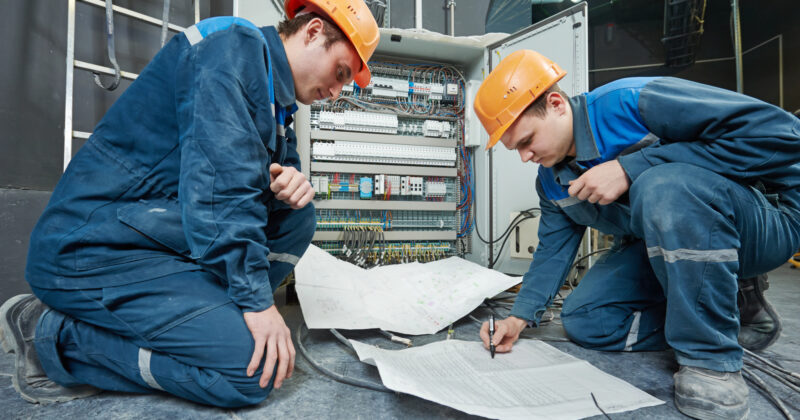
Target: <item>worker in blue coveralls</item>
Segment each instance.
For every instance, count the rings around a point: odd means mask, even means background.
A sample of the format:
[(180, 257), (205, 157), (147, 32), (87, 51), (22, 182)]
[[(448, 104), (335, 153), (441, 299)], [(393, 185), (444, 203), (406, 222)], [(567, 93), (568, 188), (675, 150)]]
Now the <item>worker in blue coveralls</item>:
[(569, 98), (556, 84), (566, 73), (553, 62), (533, 51), (525, 50), (508, 55), (479, 87), (474, 107), (489, 135), (488, 149), (498, 142), (519, 153), (522, 161), (540, 164), (535, 185), (541, 209), (538, 247), (509, 317), (498, 322), (493, 338), (484, 324), (480, 335), (487, 348), (492, 340), (498, 352), (508, 352), (526, 326), (536, 326), (566, 279), (587, 225), (615, 237), (614, 245), (585, 275), (576, 289), (564, 300), (561, 318), (568, 338), (586, 348), (611, 351), (641, 351), (673, 349), (680, 368), (673, 378), (676, 408), (689, 416), (701, 419), (741, 419), (749, 413), (748, 390), (741, 376), (743, 348), (760, 351), (776, 341), (781, 330), (779, 317), (764, 297), (767, 272), (785, 263), (800, 245), (800, 120), (779, 108), (739, 93), (669, 77), (629, 78), (615, 81), (589, 92)]
[(244, 19), (225, 17), (204, 20), (172, 38), (113, 105), (69, 165), (32, 234), (26, 276), (35, 295), (22, 295), (8, 300), (0, 310), (4, 349), (16, 353), (15, 387), (27, 401), (44, 403), (68, 400), (107, 390), (141, 393), (162, 391), (196, 402), (225, 408), (259, 404), (293, 372), (295, 353), (290, 334), (273, 301), (273, 292), (305, 251), (316, 229), (312, 187), (300, 171), (296, 137), (290, 125), (297, 103), (336, 97), (347, 82), (367, 86), (371, 77), (366, 63), (379, 43), (378, 26), (363, 0), (286, 0), (287, 19), (277, 27), (257, 27)]

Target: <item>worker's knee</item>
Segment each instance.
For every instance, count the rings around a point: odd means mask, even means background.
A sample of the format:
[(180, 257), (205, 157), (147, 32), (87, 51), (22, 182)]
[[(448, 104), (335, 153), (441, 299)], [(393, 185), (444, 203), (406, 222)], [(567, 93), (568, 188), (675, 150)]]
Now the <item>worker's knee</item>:
[(590, 310), (586, 307), (570, 308), (565, 304), (561, 317), (563, 326), (568, 337), (574, 342), (586, 348), (604, 350), (616, 350), (620, 343), (620, 327), (623, 323), (618, 318), (623, 315), (612, 307), (598, 307)]
[(707, 204), (712, 201), (717, 193), (714, 180), (720, 176), (710, 171), (693, 165), (681, 163), (668, 163), (653, 167), (643, 172), (631, 186), (630, 192), (631, 214), (632, 227), (638, 236), (643, 235), (643, 230), (671, 231), (680, 225), (685, 225), (687, 218), (687, 213), (702, 215), (707, 211)]
[(303, 208), (294, 210), (295, 214), (293, 216), (297, 222), (297, 231), (299, 242), (307, 244), (311, 242), (316, 228), (316, 221), (315, 208), (312, 202), (303, 207)]
[(224, 368), (216, 371), (220, 376), (209, 389), (207, 395), (211, 396), (211, 400), (205, 402), (211, 405), (228, 408), (244, 407), (261, 403), (267, 398), (273, 389), (274, 378), (277, 366), (273, 369), (272, 375), (267, 385), (262, 388), (260, 383), (263, 371), (259, 369), (251, 376), (247, 376), (246, 372), (247, 366), (245, 363), (240, 366)]

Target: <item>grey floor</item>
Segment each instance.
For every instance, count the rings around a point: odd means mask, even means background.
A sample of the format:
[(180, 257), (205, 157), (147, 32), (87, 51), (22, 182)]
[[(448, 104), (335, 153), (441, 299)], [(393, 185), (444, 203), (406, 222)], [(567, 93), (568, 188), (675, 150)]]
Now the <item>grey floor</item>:
[[(244, 409), (226, 410), (198, 405), (165, 395), (133, 395), (108, 392), (87, 399), (46, 406), (26, 403), (13, 389), (11, 378), (14, 362), (13, 355), (0, 354), (0, 417), (17, 419), (34, 418), (92, 418), (135, 419), (146, 418), (205, 419), (228, 418), (237, 419), (275, 418), (378, 418), (382, 419), (433, 418), (471, 418), (463, 413), (410, 395), (378, 392), (339, 383), (321, 374), (298, 354), (295, 375), (260, 405)], [(543, 339), (563, 351), (588, 361), (597, 367), (630, 383), (664, 401), (663, 405), (625, 413), (611, 414), (611, 419), (661, 419), (684, 418), (674, 407), (672, 400), (672, 377), (676, 364), (671, 352), (627, 353), (608, 353), (586, 350), (564, 340), (563, 330), (557, 322), (528, 332), (528, 337)], [(775, 345), (762, 354), (781, 363), (784, 367), (800, 373), (800, 314), (797, 309), (800, 298), (800, 270), (790, 269), (787, 265), (769, 274), (771, 287), (767, 295), (783, 317), (783, 335)], [(380, 381), (375, 367), (362, 364), (326, 331), (311, 331), (303, 341), (310, 355), (322, 365), (338, 373), (365, 380)], [(750, 399), (751, 419), (783, 418), (763, 395), (751, 388)], [(789, 409), (795, 417), (800, 417), (800, 395), (777, 385), (775, 381), (767, 380), (789, 405)], [(344, 335), (390, 348), (400, 348), (372, 331), (361, 332), (351, 331)], [(457, 323), (456, 336), (461, 339), (477, 340), (478, 325), (467, 320)], [(280, 309), (294, 332), (302, 320), (299, 306), (290, 304)], [(444, 338), (440, 335), (414, 338), (416, 346)]]

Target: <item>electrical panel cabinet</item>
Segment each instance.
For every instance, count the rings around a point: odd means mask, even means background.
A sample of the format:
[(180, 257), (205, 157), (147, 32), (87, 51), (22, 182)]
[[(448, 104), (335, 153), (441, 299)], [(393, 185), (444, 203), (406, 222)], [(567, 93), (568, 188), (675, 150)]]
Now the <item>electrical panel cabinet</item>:
[(346, 85), (338, 98), (300, 107), (295, 122), (303, 170), (314, 187), (317, 230), (313, 242), (334, 255), (363, 266), (418, 260), (423, 261), (456, 255), (512, 273), (524, 273), (528, 265), (499, 248), (495, 236), (509, 225), (508, 214), (538, 206), (535, 187), (537, 164), (522, 164), (517, 153), (498, 148), (485, 152), (486, 135), (471, 107), (481, 81), (501, 59), (517, 49), (535, 49), (558, 63), (569, 73), (559, 84), (569, 95), (587, 91), (587, 4), (582, 3), (512, 35), (488, 34), (481, 37), (452, 37), (426, 31), (381, 29), (381, 41), (369, 65), (372, 73), (371, 84), (363, 89), (354, 84)]

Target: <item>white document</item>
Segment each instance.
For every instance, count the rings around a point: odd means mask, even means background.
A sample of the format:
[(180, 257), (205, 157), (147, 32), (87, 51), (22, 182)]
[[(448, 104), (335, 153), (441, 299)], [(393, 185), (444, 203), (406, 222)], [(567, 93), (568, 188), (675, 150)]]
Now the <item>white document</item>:
[(309, 328), (367, 329), (374, 328), (414, 335), (435, 333), (474, 310), (485, 298), (490, 297), (520, 282), (521, 278), (514, 278), (457, 257), (453, 257), (429, 263), (411, 263), (383, 266), (367, 270), (340, 260), (312, 244), (295, 267), (296, 289), (305, 320)]
[(541, 341), (524, 339), (518, 342), (510, 353), (496, 354), (494, 360), (478, 341), (447, 340), (405, 350), (386, 350), (351, 340), (361, 361), (377, 366), (384, 385), (392, 390), (410, 394), (472, 414), (491, 418), (514, 419), (576, 419), (602, 414), (590, 396), (594, 394), (598, 404), (607, 414), (662, 404), (663, 402), (627, 383), (596, 368), (587, 362), (566, 354)]

